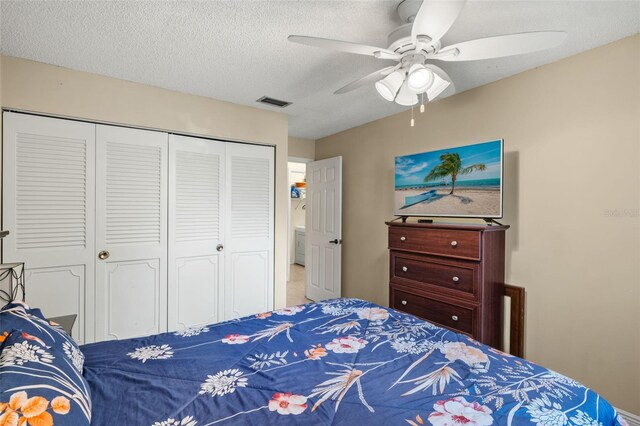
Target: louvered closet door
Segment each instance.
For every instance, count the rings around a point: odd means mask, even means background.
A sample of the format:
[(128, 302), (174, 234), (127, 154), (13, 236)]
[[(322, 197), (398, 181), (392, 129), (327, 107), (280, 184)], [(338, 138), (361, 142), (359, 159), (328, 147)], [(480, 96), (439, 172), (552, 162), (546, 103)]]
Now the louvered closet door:
[(73, 337), (81, 343), (93, 341), (93, 307), (92, 302), (94, 285), (94, 195), (95, 125), (86, 123), (5, 112), (3, 116), (3, 228), (10, 231), (9, 236), (3, 239), (3, 262), (25, 262), (26, 300), (30, 305), (41, 307), (46, 316), (78, 315), (72, 333)]
[(274, 151), (272, 147), (233, 143), (228, 143), (226, 150), (226, 182), (227, 196), (225, 201), (226, 215), (224, 257), (225, 255), (225, 279), (224, 283), (225, 319), (231, 319), (273, 309), (274, 194)]
[(169, 245), (168, 290), (168, 322), (170, 331), (202, 324), (214, 323), (221, 320), (222, 302), (220, 296), (224, 265), (222, 260), (224, 247), (223, 235), (224, 213), (221, 202), (224, 198), (225, 143), (216, 141), (173, 135), (169, 137)]
[[(94, 255), (96, 259), (96, 340), (119, 339), (162, 332), (166, 330), (167, 212), (167, 165), (168, 137), (166, 133), (99, 125), (96, 134), (96, 155), (98, 160), (96, 166), (96, 249)], [(99, 259), (99, 252), (103, 253), (104, 259)]]

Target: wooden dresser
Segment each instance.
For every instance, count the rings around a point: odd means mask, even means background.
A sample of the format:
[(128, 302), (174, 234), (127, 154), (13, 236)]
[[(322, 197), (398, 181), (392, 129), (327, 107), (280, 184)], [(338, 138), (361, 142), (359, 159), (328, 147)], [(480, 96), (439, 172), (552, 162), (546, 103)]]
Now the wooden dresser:
[(502, 347), (502, 299), (504, 292), (505, 248), (505, 231), (510, 227), (454, 224), (428, 224), (387, 222), (389, 229), (390, 271), (390, 307), (418, 316), (434, 323), (468, 335), (484, 343), (497, 348)]

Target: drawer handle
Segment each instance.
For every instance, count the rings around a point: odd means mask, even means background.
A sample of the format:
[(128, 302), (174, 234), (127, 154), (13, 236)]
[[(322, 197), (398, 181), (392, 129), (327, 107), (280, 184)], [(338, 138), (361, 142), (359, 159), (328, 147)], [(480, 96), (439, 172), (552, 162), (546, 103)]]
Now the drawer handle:
[(451, 241), (450, 245), (453, 247), (456, 247), (458, 244), (458, 242), (454, 240), (455, 241)]
[(403, 272), (407, 272), (408, 270), (409, 269), (405, 266), (403, 266), (402, 269)]
[(452, 280), (455, 282), (459, 282), (459, 277), (455, 276), (451, 278), (453, 279)]
[(402, 300), (401, 303), (403, 305), (407, 305), (407, 301), (406, 300)]
[(451, 317), (453, 321), (458, 321), (459, 317), (458, 319), (458, 316), (454, 315)]
[(400, 239), (400, 241), (405, 241), (406, 239), (406, 237), (405, 236), (401, 236)]

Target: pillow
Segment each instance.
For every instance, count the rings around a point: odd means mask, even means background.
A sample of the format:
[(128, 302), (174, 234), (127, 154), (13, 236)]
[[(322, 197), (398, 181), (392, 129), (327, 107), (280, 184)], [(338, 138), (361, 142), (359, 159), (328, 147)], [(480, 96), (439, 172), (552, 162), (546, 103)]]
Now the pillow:
[(20, 330), (14, 330), (7, 336), (2, 344), (0, 354), (0, 424), (15, 424), (44, 425), (62, 424), (72, 426), (86, 426), (90, 424), (91, 414), (91, 401), (88, 383), (65, 354), (61, 353), (54, 347), (48, 347), (36, 340), (25, 338), (25, 334)]
[(3, 307), (0, 311), (0, 343), (6, 338), (12, 330), (19, 330), (23, 332), (25, 338), (40, 343), (48, 348), (54, 348), (67, 356), (80, 374), (82, 374), (84, 361), (84, 357), (77, 344), (59, 325), (50, 322), (46, 320), (40, 309), (33, 309), (21, 302), (12, 302)]

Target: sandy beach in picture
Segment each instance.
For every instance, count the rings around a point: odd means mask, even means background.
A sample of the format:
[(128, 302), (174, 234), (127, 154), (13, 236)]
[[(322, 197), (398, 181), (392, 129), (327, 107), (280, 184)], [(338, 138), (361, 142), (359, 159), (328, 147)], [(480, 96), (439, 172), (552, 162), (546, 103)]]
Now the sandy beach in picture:
[(395, 157), (395, 190), (394, 209), (396, 215), (407, 216), (460, 216), (486, 218), (502, 216), (501, 204), (502, 198), (502, 139), (489, 142), (403, 156)]
[[(500, 197), (500, 192), (499, 188), (456, 188), (454, 194), (450, 195), (451, 188), (443, 187), (436, 188), (414, 189), (395, 189), (395, 199), (396, 213), (403, 215), (419, 215), (423, 214), (438, 215), (451, 215), (453, 211), (457, 215), (485, 216), (499, 215)], [(435, 194), (426, 200), (405, 208), (400, 208), (406, 205), (406, 197), (411, 197), (423, 194), (429, 191), (435, 191)]]

